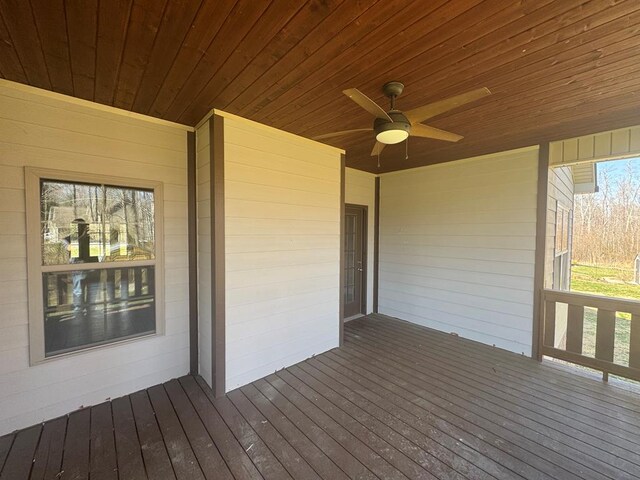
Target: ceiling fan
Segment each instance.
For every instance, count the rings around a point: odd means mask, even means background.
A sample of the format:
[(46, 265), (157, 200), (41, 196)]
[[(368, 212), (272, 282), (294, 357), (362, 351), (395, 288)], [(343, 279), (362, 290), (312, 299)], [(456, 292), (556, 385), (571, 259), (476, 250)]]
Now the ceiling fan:
[(386, 145), (399, 143), (411, 136), (423, 137), (455, 142), (463, 138), (462, 136), (419, 123), (425, 120), (491, 94), (489, 88), (481, 88), (404, 112), (395, 109), (395, 99), (403, 92), (404, 86), (401, 82), (393, 81), (385, 84), (382, 89), (385, 95), (389, 97), (391, 106), (388, 112), (354, 87), (342, 92), (367, 111), (376, 117), (373, 124), (372, 128), (355, 129), (330, 133), (313, 137), (314, 140), (321, 140), (358, 132), (373, 131), (376, 136), (376, 142), (371, 153), (372, 157), (378, 155)]

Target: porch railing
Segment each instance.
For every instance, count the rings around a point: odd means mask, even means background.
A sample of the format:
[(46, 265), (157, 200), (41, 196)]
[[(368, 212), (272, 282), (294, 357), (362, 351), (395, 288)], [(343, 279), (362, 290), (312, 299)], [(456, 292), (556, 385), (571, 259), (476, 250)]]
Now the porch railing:
[(640, 381), (640, 301), (618, 299), (593, 295), (544, 289), (543, 296), (542, 348), (540, 352), (544, 355), (602, 371), (605, 380), (612, 374)]

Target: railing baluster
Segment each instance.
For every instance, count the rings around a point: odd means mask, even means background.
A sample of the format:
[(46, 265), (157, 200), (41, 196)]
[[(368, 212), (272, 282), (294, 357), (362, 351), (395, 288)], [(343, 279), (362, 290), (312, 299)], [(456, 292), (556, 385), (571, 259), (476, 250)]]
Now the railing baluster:
[(556, 302), (547, 301), (545, 304), (545, 314), (544, 337), (544, 345), (552, 347), (556, 346), (555, 345), (555, 337), (556, 315)]
[(566, 350), (572, 352), (580, 354), (582, 353), (584, 322), (584, 307), (582, 306), (568, 304), (567, 329), (567, 333)]
[(640, 369), (640, 315), (632, 315), (631, 319), (630, 332), (629, 359), (629, 367), (636, 368)]
[(615, 333), (615, 322), (616, 312), (610, 310), (598, 309), (596, 333), (596, 343), (595, 354), (596, 358), (610, 362), (613, 362), (614, 355)]

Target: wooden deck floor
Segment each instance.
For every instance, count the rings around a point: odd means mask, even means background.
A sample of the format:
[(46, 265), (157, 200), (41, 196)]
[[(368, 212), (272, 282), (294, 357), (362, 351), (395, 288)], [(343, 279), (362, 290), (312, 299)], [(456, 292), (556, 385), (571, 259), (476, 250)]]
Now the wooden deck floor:
[(344, 348), (332, 350), (216, 399), (200, 378), (185, 377), (0, 438), (0, 479), (174, 479), (350, 479), (615, 479), (640, 478), (640, 398), (634, 393), (486, 346), (383, 317), (375, 316), (351, 321), (346, 327)]

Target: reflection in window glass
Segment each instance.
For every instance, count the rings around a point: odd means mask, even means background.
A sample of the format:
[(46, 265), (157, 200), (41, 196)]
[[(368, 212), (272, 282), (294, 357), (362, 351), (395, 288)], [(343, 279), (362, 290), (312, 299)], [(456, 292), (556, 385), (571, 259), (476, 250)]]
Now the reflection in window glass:
[(155, 333), (155, 317), (154, 266), (128, 268), (112, 268), (96, 270), (78, 270), (67, 272), (53, 272), (43, 273), (43, 294), (45, 334), (45, 357), (74, 350), (83, 347), (96, 345), (114, 340)]
[(154, 226), (154, 191), (139, 189), (44, 180), (41, 183), (41, 228), (43, 265), (58, 265), (70, 263), (104, 262), (134, 260), (146, 260), (154, 258), (155, 231)]
[(156, 323), (154, 190), (107, 185), (48, 180), (40, 180), (40, 209), (41, 231), (44, 340), (44, 358), (84, 348), (156, 332)]

